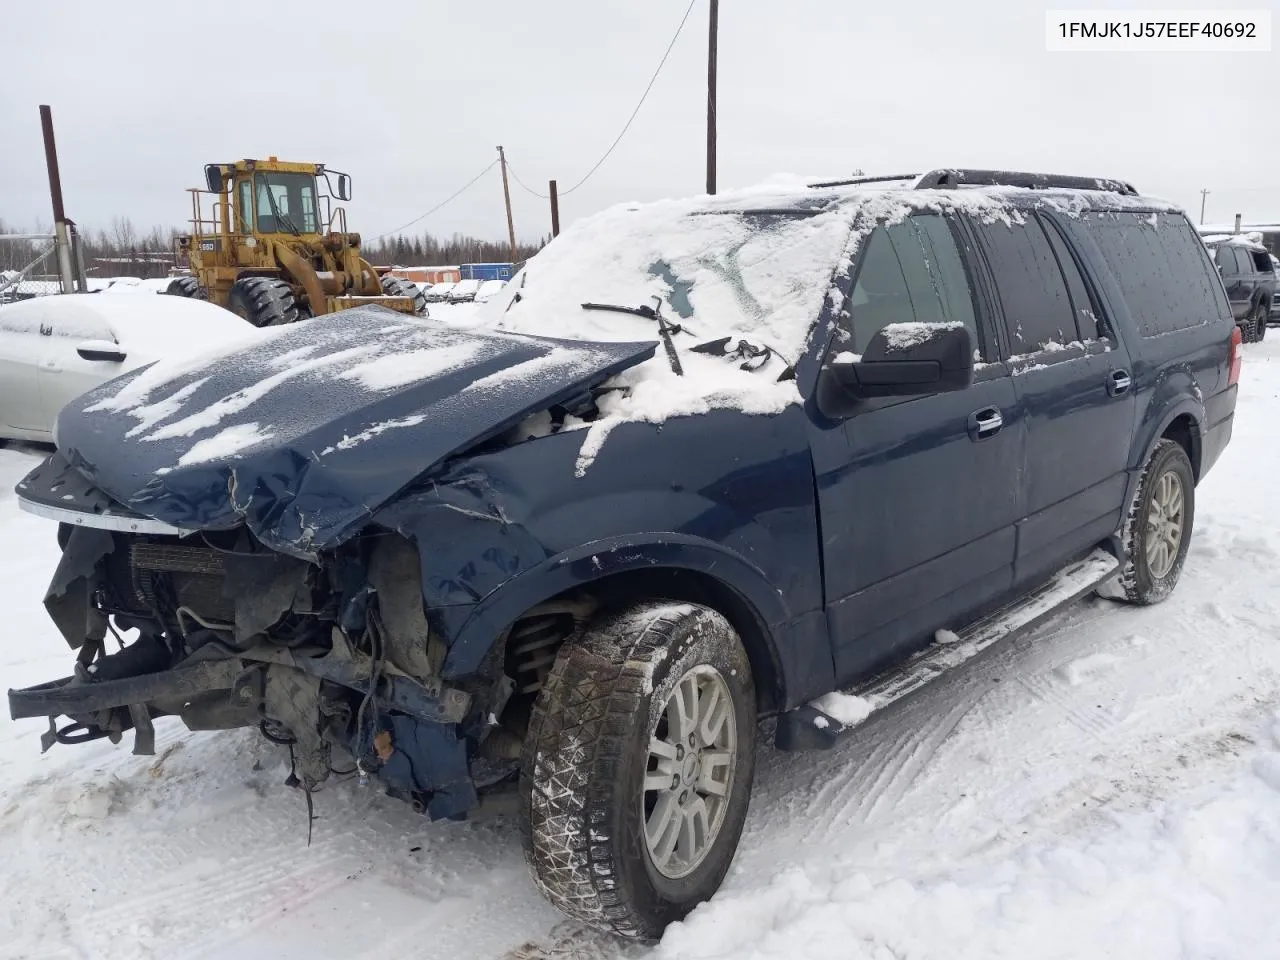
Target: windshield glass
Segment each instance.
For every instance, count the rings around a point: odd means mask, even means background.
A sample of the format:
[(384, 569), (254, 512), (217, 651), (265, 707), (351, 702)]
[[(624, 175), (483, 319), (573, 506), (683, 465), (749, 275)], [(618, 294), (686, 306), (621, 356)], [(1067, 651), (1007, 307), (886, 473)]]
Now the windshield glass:
[(774, 348), (787, 357), (800, 354), (846, 252), (851, 230), (851, 211), (839, 208), (807, 209), (794, 203), (773, 205), (765, 198), (750, 209), (736, 209), (704, 199), (617, 207), (574, 225), (539, 253), (482, 311), (483, 322), (514, 332), (572, 339), (620, 341), (656, 338), (657, 326), (640, 317), (582, 309), (584, 301), (630, 307), (652, 306), (660, 298), (663, 317), (682, 325), (691, 342), (734, 334)]
[(257, 197), (257, 220), (259, 233), (319, 233), (317, 212), (315, 180), (312, 175), (297, 173), (259, 173), (255, 177)]

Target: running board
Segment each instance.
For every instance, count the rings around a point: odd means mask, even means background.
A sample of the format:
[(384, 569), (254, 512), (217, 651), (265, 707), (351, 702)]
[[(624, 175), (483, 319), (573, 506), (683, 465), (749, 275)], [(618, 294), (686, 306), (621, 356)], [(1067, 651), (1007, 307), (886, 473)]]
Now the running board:
[[(855, 712), (871, 715), (979, 655), (994, 644), (1032, 630), (1118, 573), (1120, 561), (1101, 547), (1083, 559), (1068, 565), (1038, 588), (974, 624), (948, 642), (935, 642), (900, 665), (844, 692), (863, 701)], [(813, 704), (807, 704), (779, 715), (774, 742), (779, 750), (794, 751), (829, 748), (866, 719), (843, 723)]]

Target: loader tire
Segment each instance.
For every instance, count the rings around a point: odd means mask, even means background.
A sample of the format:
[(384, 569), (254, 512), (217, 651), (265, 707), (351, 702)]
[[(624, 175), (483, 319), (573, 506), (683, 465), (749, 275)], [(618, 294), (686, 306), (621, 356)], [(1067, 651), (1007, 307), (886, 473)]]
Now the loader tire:
[(594, 622), (565, 642), (535, 703), (521, 759), (520, 816), (526, 858), (537, 886), (552, 904), (576, 920), (622, 937), (650, 941), (715, 893), (731, 865), (745, 820), (753, 772), (756, 718), (751, 665), (738, 634), (719, 612), (696, 604), (653, 599)]
[(189, 276), (175, 277), (169, 284), (165, 291), (166, 294), (208, 301), (208, 292), (199, 283), (196, 277)]
[(390, 296), (402, 296), (414, 298), (414, 314), (419, 317), (425, 318), (429, 316), (425, 293), (418, 285), (402, 278), (384, 274), (381, 278), (381, 283), (384, 294)]
[(267, 327), (293, 323), (309, 315), (299, 304), (290, 286), (282, 280), (268, 277), (249, 277), (237, 280), (230, 291), (227, 308), (256, 327)]

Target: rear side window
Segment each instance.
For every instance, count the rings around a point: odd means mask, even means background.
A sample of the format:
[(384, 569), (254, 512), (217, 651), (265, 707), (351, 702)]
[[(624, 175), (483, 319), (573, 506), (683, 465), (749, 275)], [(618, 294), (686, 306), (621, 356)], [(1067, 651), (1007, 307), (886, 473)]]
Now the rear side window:
[(1076, 323), (1078, 337), (1083, 342), (1095, 341), (1106, 334), (1105, 325), (1099, 322), (1100, 311), (1075, 259), (1057, 227), (1051, 223), (1044, 223), (1044, 229), (1056, 256), (1066, 282)]
[(1168, 213), (1127, 213), (1097, 212), (1084, 215), (1084, 222), (1119, 285), (1127, 305), (1142, 336), (1150, 337), (1230, 318), (1220, 279), (1200, 238), (1183, 215)]
[(888, 324), (905, 322), (940, 323), (962, 323), (969, 331), (976, 350), (980, 345), (971, 287), (949, 224), (941, 215), (932, 214), (912, 215), (898, 224), (876, 227), (869, 235), (848, 306), (845, 324), (852, 334), (854, 352), (861, 354), (874, 334)]
[(1224, 276), (1238, 276), (1242, 271), (1242, 266), (1234, 248), (1225, 244), (1218, 247), (1217, 262), (1221, 269)]
[(991, 264), (1014, 356), (1042, 351), (1051, 343), (1065, 344), (1079, 339), (1075, 315), (1067, 285), (1053, 248), (1041, 225), (1035, 218), (1029, 217), (1024, 224), (975, 224), (976, 231)]

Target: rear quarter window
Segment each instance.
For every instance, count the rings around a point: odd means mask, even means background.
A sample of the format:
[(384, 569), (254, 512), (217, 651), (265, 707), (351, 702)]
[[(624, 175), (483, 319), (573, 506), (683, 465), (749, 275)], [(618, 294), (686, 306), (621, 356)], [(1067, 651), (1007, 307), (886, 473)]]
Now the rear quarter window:
[(1162, 213), (1096, 212), (1084, 215), (1083, 220), (1117, 282), (1142, 337), (1151, 337), (1231, 318), (1220, 278), (1198, 234), (1182, 214)]

